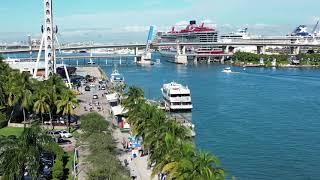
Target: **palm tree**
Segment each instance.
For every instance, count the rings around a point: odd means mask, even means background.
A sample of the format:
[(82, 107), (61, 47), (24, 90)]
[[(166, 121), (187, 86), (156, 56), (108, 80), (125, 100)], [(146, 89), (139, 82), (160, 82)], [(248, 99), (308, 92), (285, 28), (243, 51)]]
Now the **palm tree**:
[(142, 89), (134, 86), (130, 86), (132, 87), (129, 87), (128, 91), (125, 95), (126, 98), (124, 99), (123, 103), (124, 107), (128, 109), (129, 110), (131, 110), (135, 106), (137, 105), (137, 101), (141, 99), (144, 99), (144, 93)]
[(61, 98), (61, 99), (56, 101), (57, 110), (57, 114), (58, 113), (62, 112), (63, 115), (68, 115), (68, 127), (70, 133), (70, 125), (71, 115), (75, 114), (74, 113), (74, 108), (78, 103), (77, 99), (74, 96), (70, 91), (67, 91)]
[(50, 78), (46, 81), (44, 83), (44, 87), (47, 91), (48, 97), (48, 104), (49, 104), (51, 108), (51, 112), (56, 113), (57, 109), (56, 104), (57, 99), (58, 101), (59, 96), (62, 96), (65, 91), (69, 91), (68, 90), (64, 83), (62, 79), (59, 75), (53, 74), (55, 75), (50, 76)]
[(36, 100), (33, 106), (33, 111), (37, 113), (35, 114), (40, 114), (42, 123), (43, 123), (43, 114), (46, 113), (50, 113), (50, 107), (48, 103), (48, 99), (49, 99), (48, 95), (43, 92), (40, 92), (36, 95), (35, 100)]
[(207, 153), (201, 152), (196, 152), (195, 156), (192, 158), (183, 158), (181, 159), (175, 172), (173, 175), (178, 179), (191, 179), (189, 180), (196, 179), (205, 180), (209, 179), (218, 180), (223, 180), (224, 178), (224, 171), (222, 168), (216, 167), (219, 163), (216, 157), (213, 156)]
[(26, 119), (26, 115), (25, 110), (29, 110), (30, 105), (31, 107), (32, 99), (32, 92), (30, 90), (26, 89), (22, 91), (21, 103), (22, 111), (23, 111), (24, 123), (25, 125)]
[(19, 84), (18, 80), (19, 76), (20, 75), (18, 71), (9, 71), (9, 74), (7, 78), (6, 79), (5, 87), (6, 99), (6, 104), (11, 108), (11, 112), (9, 120), (9, 124), (10, 122), (15, 109), (15, 107), (20, 98), (22, 88)]
[(176, 121), (168, 117), (163, 110), (161, 110), (156, 106), (149, 103), (144, 100), (143, 93), (141, 89), (134, 87), (130, 87), (123, 102), (124, 107), (128, 110), (127, 116), (128, 121), (132, 127), (133, 132), (138, 135), (142, 136), (143, 140), (143, 146), (149, 150), (149, 164), (154, 166), (153, 171), (153, 175), (160, 173), (164, 173), (168, 175), (169, 179), (198, 179), (202, 180), (211, 179), (224, 179), (224, 170), (218, 167), (219, 163), (216, 157), (206, 153), (198, 152), (190, 137), (190, 130)]
[(21, 179), (26, 171), (33, 177), (38, 177), (39, 161), (40, 153), (44, 151), (49, 150), (50, 144), (54, 143), (51, 137), (49, 137), (46, 133), (41, 130), (39, 126), (33, 126), (30, 128), (25, 128), (22, 134), (19, 138), (0, 138), (0, 145), (1, 143), (0, 152), (0, 169), (3, 173), (4, 177), (8, 179)]

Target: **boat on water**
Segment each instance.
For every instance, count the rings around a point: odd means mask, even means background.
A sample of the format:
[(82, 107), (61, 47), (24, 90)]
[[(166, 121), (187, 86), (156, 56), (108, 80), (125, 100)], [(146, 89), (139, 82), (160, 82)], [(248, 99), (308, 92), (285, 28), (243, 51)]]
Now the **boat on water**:
[(111, 75), (110, 81), (113, 83), (124, 83), (124, 76), (123, 75), (119, 73), (117, 69), (114, 69)]
[(161, 89), (162, 94), (165, 108), (165, 110), (172, 111), (191, 111), (193, 107), (191, 100), (191, 93), (189, 88), (180, 84), (175, 82), (170, 82), (172, 83), (164, 84), (163, 83), (163, 87)]
[(228, 67), (224, 68), (225, 69), (221, 72), (228, 73), (232, 73), (232, 71), (230, 67)]
[(96, 64), (95, 63), (95, 60), (94, 62), (91, 58), (89, 62), (87, 62), (87, 64), (92, 65)]
[(219, 41), (224, 42), (231, 42), (236, 40), (249, 39), (252, 37), (248, 32), (248, 28), (246, 27), (244, 28), (239, 29), (235, 32), (233, 32), (226, 34), (221, 35)]
[[(203, 23), (200, 24), (202, 25), (197, 25), (195, 20), (193, 20), (189, 22), (189, 23), (185, 28), (180, 30), (176, 30), (175, 27), (172, 27), (171, 31), (167, 32), (161, 32), (157, 33), (157, 36), (156, 41), (160, 43), (166, 43), (187, 42), (191, 43), (194, 42), (217, 42), (218, 40), (218, 32), (213, 28), (207, 26)], [(218, 52), (216, 51), (211, 49), (213, 48), (208, 46), (205, 46), (195, 47), (190, 46), (186, 47), (186, 53), (197, 53), (214, 54)], [(178, 51), (174, 48), (166, 46), (165, 46), (158, 48), (160, 49), (159, 51), (162, 56), (169, 58), (166, 60), (173, 62), (174, 62), (174, 58)]]

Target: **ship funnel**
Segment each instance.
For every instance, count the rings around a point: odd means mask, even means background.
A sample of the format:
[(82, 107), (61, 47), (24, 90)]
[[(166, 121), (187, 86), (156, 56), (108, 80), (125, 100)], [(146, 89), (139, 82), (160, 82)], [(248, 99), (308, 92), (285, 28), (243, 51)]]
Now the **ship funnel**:
[(190, 25), (195, 25), (196, 23), (196, 21), (195, 20), (191, 20), (190, 23)]

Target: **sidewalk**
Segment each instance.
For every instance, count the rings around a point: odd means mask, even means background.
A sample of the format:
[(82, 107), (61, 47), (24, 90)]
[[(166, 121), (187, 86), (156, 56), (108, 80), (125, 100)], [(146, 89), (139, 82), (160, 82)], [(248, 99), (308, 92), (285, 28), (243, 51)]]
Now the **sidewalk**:
[[(131, 162), (130, 153), (124, 152), (123, 147), (121, 143), (124, 138), (128, 139), (129, 133), (122, 133), (119, 128), (115, 128), (117, 129), (113, 129), (113, 137), (116, 142), (116, 150), (118, 153), (118, 158), (125, 169), (124, 160), (127, 159), (129, 163), (127, 167), (131, 173), (137, 176), (136, 180), (151, 180), (151, 169), (147, 169), (147, 156), (134, 158)], [(112, 119), (113, 118), (110, 112), (111, 108), (107, 102), (106, 97), (101, 95), (108, 90), (99, 90), (85, 91), (82, 89), (83, 94), (77, 96), (79, 102), (79, 106), (76, 110), (76, 114), (80, 116), (84, 114), (91, 112), (89, 111), (85, 111), (84, 108), (90, 106), (87, 104), (91, 103), (94, 104), (92, 99), (93, 94), (98, 94), (99, 99), (94, 101), (99, 101), (102, 108), (102, 110), (98, 112), (97, 107), (93, 106), (93, 112), (97, 112), (102, 115), (105, 119), (107, 121), (111, 124), (113, 124)], [(79, 147), (79, 165), (78, 169), (79, 169), (78, 179), (83, 180), (87, 179), (86, 170), (88, 165), (86, 164), (85, 159), (90, 152), (83, 147)], [(96, 68), (80, 69), (85, 72), (91, 71), (87, 74), (94, 75), (100, 77), (102, 76), (99, 71), (97, 67)], [(156, 177), (152, 179), (152, 180), (156, 180)], [(98, 85), (97, 83), (94, 84)]]

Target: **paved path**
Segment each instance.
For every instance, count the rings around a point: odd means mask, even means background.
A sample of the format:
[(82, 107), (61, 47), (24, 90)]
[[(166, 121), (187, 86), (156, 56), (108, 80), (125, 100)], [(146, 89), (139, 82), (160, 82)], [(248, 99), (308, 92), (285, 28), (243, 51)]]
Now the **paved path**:
[[(82, 115), (87, 113), (90, 111), (85, 111), (84, 107), (88, 107), (86, 108), (89, 109), (89, 103), (92, 103), (93, 110), (104, 116), (106, 120), (112, 123), (112, 116), (110, 113), (110, 107), (107, 102), (106, 97), (102, 95), (108, 91), (108, 90), (103, 91), (98, 89), (98, 84), (99, 83), (95, 82), (96, 86), (89, 91), (84, 91), (84, 87), (79, 89), (82, 94), (77, 97), (79, 101), (80, 106), (76, 110), (76, 115)], [(128, 168), (131, 174), (137, 175), (137, 180), (151, 180), (151, 170), (147, 168), (147, 156), (134, 158), (131, 162), (130, 155), (128, 152), (124, 152), (121, 142), (122, 142), (124, 138), (127, 139), (129, 135), (128, 133), (122, 133), (119, 128), (113, 129), (113, 137), (117, 143), (116, 145), (119, 159), (124, 167), (124, 160), (127, 159), (129, 163)], [(88, 166), (85, 161), (85, 159), (89, 152), (85, 147), (79, 147), (79, 169), (80, 171), (78, 177), (79, 180), (83, 180), (87, 179), (86, 172)], [(86, 69), (81, 68), (82, 73), (86, 73), (98, 77), (102, 76), (99, 71), (97, 67), (93, 67), (89, 68), (84, 68)], [(102, 109), (100, 112), (95, 105), (98, 101)], [(94, 100), (92, 98), (94, 94), (97, 94), (99, 98)]]

